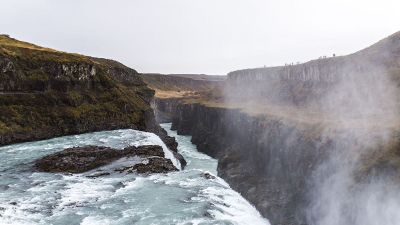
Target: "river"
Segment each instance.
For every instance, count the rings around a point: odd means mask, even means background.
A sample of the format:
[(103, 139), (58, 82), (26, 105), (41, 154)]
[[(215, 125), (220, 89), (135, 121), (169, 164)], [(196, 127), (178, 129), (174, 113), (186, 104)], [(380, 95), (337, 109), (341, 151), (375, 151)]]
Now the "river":
[(87, 178), (93, 171), (81, 174), (70, 175), (66, 174), (52, 174), (32, 171), (33, 161), (46, 155), (74, 146), (97, 145), (106, 146), (121, 149), (129, 145), (160, 144), (161, 140), (153, 134), (134, 130), (116, 130), (61, 137), (48, 140), (18, 144), (0, 147), (0, 224), (42, 224), (69, 225), (78, 224), (87, 225), (91, 224), (112, 225), (130, 224), (145, 225), (155, 224), (166, 225), (170, 224), (189, 225), (231, 224), (268, 225), (268, 221), (262, 217), (256, 209), (238, 193), (231, 189), (225, 181), (218, 177), (214, 179), (206, 179), (204, 175), (206, 173), (216, 176), (217, 161), (206, 155), (197, 151), (196, 147), (190, 141), (190, 136), (181, 136), (170, 130), (171, 124), (161, 124), (170, 135), (176, 137), (179, 146), (178, 151), (184, 156), (188, 163), (187, 167), (183, 170), (166, 174), (158, 174), (147, 176), (143, 176), (135, 174), (115, 174), (105, 177)]

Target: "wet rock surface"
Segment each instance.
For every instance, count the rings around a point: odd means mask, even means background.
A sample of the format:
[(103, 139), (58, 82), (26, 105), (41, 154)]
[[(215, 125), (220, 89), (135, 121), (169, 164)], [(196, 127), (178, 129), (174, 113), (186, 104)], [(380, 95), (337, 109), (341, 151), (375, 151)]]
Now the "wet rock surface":
[[(116, 61), (74, 54), (53, 50), (17, 40), (5, 35), (0, 35), (0, 146), (16, 143), (41, 140), (57, 137), (99, 131), (122, 129), (133, 129), (155, 133), (163, 139), (165, 135), (160, 133), (154, 118), (154, 113), (150, 106), (154, 93), (143, 81), (138, 72)], [(169, 147), (173, 150), (174, 141), (169, 140)]]
[(209, 180), (216, 179), (216, 177), (215, 176), (210, 174), (211, 173), (206, 172), (202, 174), (203, 177)]
[(164, 152), (161, 146), (153, 145), (147, 145), (138, 147), (132, 146), (126, 147), (123, 151), (127, 153), (125, 154), (129, 154), (133, 153), (134, 155), (141, 156), (152, 156), (165, 157), (165, 156)]
[(127, 172), (129, 173), (136, 172), (140, 174), (159, 173), (165, 173), (174, 171), (178, 171), (178, 170), (169, 159), (158, 157), (151, 157), (153, 158), (148, 158), (147, 161), (132, 166), (121, 168), (123, 169), (118, 169), (115, 171), (122, 172)]
[[(151, 173), (163, 173), (171, 171), (177, 171), (178, 169), (172, 164), (171, 160), (164, 158), (164, 152), (161, 146), (154, 145), (138, 146), (130, 146), (122, 150), (99, 146), (90, 146), (69, 148), (57, 153), (46, 156), (36, 161), (35, 162), (35, 169), (41, 172), (64, 173), (82, 173), (107, 165), (117, 160), (122, 158), (137, 157), (142, 163), (136, 164), (132, 161), (132, 165), (124, 167), (120, 169), (115, 169), (114, 171), (126, 172)], [(99, 171), (95, 173), (88, 176), (88, 177), (93, 178), (110, 175), (110, 171)]]
[[(326, 147), (322, 146), (316, 147), (313, 139), (301, 134), (297, 145), (286, 145), (287, 141), (294, 132), (300, 132), (297, 127), (285, 124), (278, 120), (259, 117), (251, 117), (239, 110), (209, 107), (198, 104), (182, 104), (177, 106), (172, 114), (172, 128), (176, 130), (179, 135), (192, 135), (192, 143), (197, 146), (198, 150), (218, 160), (218, 175), (230, 184), (232, 188), (240, 193), (259, 210), (261, 214), (268, 218), (272, 224), (299, 225), (304, 223), (305, 219), (302, 209), (306, 206), (307, 180), (319, 159), (323, 159)], [(316, 132), (312, 131), (302, 131), (302, 134), (310, 134)], [(203, 174), (206, 179), (213, 179), (209, 175)], [(264, 131), (268, 128), (269, 132)]]

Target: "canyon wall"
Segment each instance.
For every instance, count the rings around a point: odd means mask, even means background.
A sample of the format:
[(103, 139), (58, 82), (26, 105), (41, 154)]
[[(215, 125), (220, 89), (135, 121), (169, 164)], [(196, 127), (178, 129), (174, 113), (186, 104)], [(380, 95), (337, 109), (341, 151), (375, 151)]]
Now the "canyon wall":
[(136, 71), (112, 60), (96, 58), (57, 51), (14, 39), (6, 35), (0, 35), (0, 145), (51, 138), (59, 136), (106, 130), (129, 128), (153, 132), (159, 135), (171, 148), (176, 150), (176, 143), (174, 139), (167, 136), (155, 120), (153, 111), (150, 104), (153, 100), (154, 90), (149, 89)]
[[(352, 207), (353, 202), (342, 206), (342, 194), (351, 193), (358, 197), (358, 190), (369, 186), (377, 178), (380, 182), (384, 180), (399, 187), (400, 149), (398, 131), (383, 140), (381, 130), (372, 131), (363, 129), (359, 132), (367, 132), (368, 136), (357, 135), (342, 128), (330, 130), (328, 136), (322, 124), (305, 124), (276, 117), (250, 115), (238, 109), (232, 109), (221, 107), (211, 107), (200, 104), (183, 103), (177, 104), (176, 100), (159, 100), (171, 116), (172, 128), (182, 135), (192, 135), (192, 142), (197, 146), (198, 150), (218, 159), (218, 175), (228, 182), (232, 188), (236, 190), (252, 203), (273, 225), (329, 224), (321, 221), (320, 215), (315, 219), (313, 213), (321, 213), (321, 217), (327, 211), (335, 211), (330, 204), (337, 204), (341, 211), (349, 207), (345, 216), (340, 213), (343, 218), (329, 218), (331, 224), (338, 224), (333, 221), (342, 221), (342, 224), (351, 224), (357, 214)], [(350, 189), (342, 190), (340, 194), (336, 193), (336, 186), (342, 183), (341, 177), (337, 179), (330, 177), (338, 171), (342, 171), (343, 167), (350, 178)], [(333, 182), (324, 194), (329, 196), (322, 197), (316, 194), (323, 179)], [(387, 202), (377, 202), (374, 208), (386, 207)], [(317, 195), (317, 199), (322, 198), (316, 210), (313, 195)], [(371, 145), (371, 141), (365, 138), (379, 139), (378, 144)], [(351, 164), (355, 168), (347, 171), (347, 164)], [(347, 196), (348, 201), (357, 201), (351, 196)], [(332, 157), (340, 162), (331, 163)], [(370, 208), (371, 201), (364, 204)], [(371, 220), (370, 224), (374, 224), (376, 220)], [(367, 195), (373, 197), (375, 193)], [(370, 151), (364, 150), (372, 147)]]
[(297, 105), (303, 107), (311, 105), (321, 105), (317, 101), (322, 97), (330, 93), (334, 88), (347, 82), (351, 82), (369, 79), (373, 76), (379, 77), (383, 74), (388, 75), (395, 83), (400, 84), (400, 33), (396, 33), (388, 37), (369, 47), (350, 55), (325, 58), (314, 60), (301, 64), (273, 67), (238, 70), (229, 73), (225, 90), (226, 90), (225, 96), (228, 102), (237, 101), (253, 101), (284, 104)]
[[(257, 209), (275, 225), (331, 225), (378, 224), (384, 221), (399, 221), (396, 211), (399, 207), (400, 200), (396, 194), (400, 184), (399, 176), (400, 172), (399, 108), (400, 32), (360, 52), (347, 56), (316, 60), (304, 64), (282, 67), (253, 69), (231, 72), (224, 86), (221, 101), (216, 104), (208, 102), (196, 102), (186, 99), (158, 99), (156, 103), (158, 110), (163, 111), (166, 121), (169, 117), (179, 134), (192, 135), (192, 142), (197, 145), (199, 150), (219, 160), (218, 174), (258, 208)], [(377, 213), (384, 208), (385, 212)]]
[[(381, 65), (390, 70), (398, 70), (400, 66), (400, 31), (388, 37), (369, 47), (350, 55), (316, 59), (305, 63), (284, 66), (260, 68), (239, 70), (228, 73), (228, 81), (233, 82), (269, 81), (273, 80), (290, 81), (320, 83), (332, 83), (351, 78), (355, 74), (361, 75)], [(395, 72), (399, 71), (391, 71)]]
[[(306, 196), (307, 190), (307, 181), (318, 162), (324, 158), (325, 150), (330, 143), (329, 141), (322, 143), (317, 141), (318, 128), (304, 128), (272, 118), (250, 116), (236, 109), (209, 107), (199, 104), (179, 104), (172, 113), (172, 129), (177, 130), (179, 134), (192, 135), (192, 142), (197, 145), (198, 150), (207, 154), (219, 160), (218, 169), (218, 174), (230, 184), (232, 188), (238, 191), (256, 207), (273, 224), (304, 224), (306, 220), (304, 210), (308, 204)], [(165, 99), (163, 105), (174, 104), (174, 102), (168, 103)], [(296, 141), (291, 139), (298, 138)]]

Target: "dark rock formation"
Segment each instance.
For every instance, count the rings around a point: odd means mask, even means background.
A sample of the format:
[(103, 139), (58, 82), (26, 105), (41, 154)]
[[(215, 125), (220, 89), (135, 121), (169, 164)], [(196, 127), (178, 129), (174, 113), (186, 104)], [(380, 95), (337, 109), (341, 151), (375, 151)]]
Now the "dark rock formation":
[[(177, 170), (169, 159), (165, 159), (163, 150), (161, 146), (148, 145), (150, 146), (143, 146), (137, 147), (131, 146), (121, 150), (114, 149), (106, 147), (92, 146), (70, 148), (54, 154), (41, 158), (35, 162), (35, 167), (38, 171), (47, 172), (78, 173), (82, 173), (108, 164), (123, 157), (129, 157), (138, 156), (142, 158), (148, 158), (149, 163), (145, 164), (132, 165), (129, 170), (133, 171), (136, 170), (140, 173), (153, 173), (175, 171)], [(89, 176), (87, 176), (92, 178), (109, 175), (109, 172), (100, 172)]]
[(99, 172), (97, 173), (96, 173), (92, 175), (89, 175), (86, 177), (91, 178), (96, 178), (104, 176), (107, 176), (111, 174), (108, 172)]
[(172, 151), (173, 154), (176, 159), (180, 162), (182, 169), (184, 169), (186, 167), (187, 163), (187, 162), (181, 154), (177, 152)]
[(91, 146), (87, 146), (85, 147), (78, 147), (74, 148), (66, 149), (60, 152), (42, 158), (35, 162), (35, 166), (39, 171), (46, 172), (55, 172), (76, 173), (80, 173), (88, 171), (105, 165), (115, 160), (124, 156), (127, 156), (126, 152), (121, 151), (114, 149), (105, 147)]
[[(174, 99), (158, 99), (156, 109), (165, 111), (157, 114), (172, 118), (172, 128), (182, 135), (192, 135), (192, 142), (197, 145), (198, 150), (218, 159), (218, 175), (227, 181), (233, 189), (238, 191), (253, 204), (273, 224), (297, 225), (307, 224), (306, 211), (310, 204), (309, 191), (318, 166), (332, 155), (347, 151), (348, 143), (362, 141), (346, 136), (344, 130), (338, 127), (329, 127), (329, 135), (322, 133), (327, 125), (324, 119), (319, 118), (319, 106), (326, 104), (323, 97), (335, 90), (337, 86), (352, 82), (373, 81), (375, 77), (387, 76), (396, 84), (400, 84), (400, 33), (397, 33), (368, 48), (348, 56), (321, 59), (302, 64), (282, 67), (249, 69), (229, 73), (225, 88), (225, 101), (218, 104), (210, 104), (206, 101), (199, 104), (194, 101), (178, 101)], [(386, 147), (378, 150), (380, 157), (367, 155), (366, 160), (359, 163), (366, 169), (361, 168), (360, 179), (365, 180), (375, 174), (398, 174), (398, 140), (388, 155)], [(279, 115), (286, 112), (292, 112), (293, 114)], [(279, 109), (275, 111), (269, 109), (275, 107)], [(380, 120), (374, 120), (377, 126)], [(368, 133), (373, 137), (373, 131)], [(244, 109), (242, 111), (233, 107)]]
[[(234, 109), (208, 107), (198, 104), (181, 104), (175, 109), (173, 120), (173, 128), (181, 135), (192, 135), (192, 142), (197, 145), (198, 150), (218, 159), (218, 175), (227, 181), (231, 187), (239, 192), (254, 205), (266, 217), (274, 224), (303, 224), (306, 216), (301, 212), (307, 204), (306, 196), (307, 192), (307, 178), (311, 176), (312, 170), (324, 156), (327, 146), (317, 146), (318, 137), (310, 137), (310, 133), (317, 133), (312, 130), (301, 130), (293, 124), (288, 123), (278, 120), (261, 117), (253, 117)], [(293, 136), (299, 137), (295, 145), (289, 143)]]
[(150, 156), (165, 157), (164, 152), (161, 146), (151, 145), (147, 145), (145, 146), (136, 147), (134, 146), (130, 146), (126, 148), (123, 150), (124, 154), (130, 154), (132, 153), (139, 156)]
[(226, 89), (230, 99), (240, 102), (254, 101), (263, 102), (267, 101), (273, 103), (297, 105), (303, 107), (318, 100), (318, 97), (323, 96), (333, 90), (338, 85), (356, 80), (358, 82), (367, 76), (365, 75), (381, 77), (388, 74), (399, 86), (400, 82), (400, 31), (369, 47), (350, 55), (333, 57), (316, 59), (308, 62), (294, 65), (248, 69), (233, 71), (228, 74), (227, 85)]
[(345, 56), (322, 58), (299, 64), (293, 65), (248, 69), (233, 71), (228, 74), (228, 81), (245, 83), (253, 81), (259, 82), (266, 81), (272, 82), (278, 80), (287, 82), (294, 81), (301, 83), (333, 83), (342, 80), (346, 80), (355, 75), (360, 75), (381, 65), (389, 69), (389, 72), (395, 72), (398, 76), (400, 49), (400, 32), (398, 32), (380, 41), (369, 47), (352, 54)]
[(202, 174), (203, 177), (209, 180), (211, 179), (215, 179), (217, 178), (209, 173), (206, 172)]
[[(0, 35), (0, 145), (51, 138), (59, 136), (104, 130), (108, 130), (128, 128), (161, 133), (154, 129), (157, 125), (150, 117), (154, 117), (150, 104), (154, 95), (154, 91), (148, 88), (136, 71), (112, 60), (94, 58), (76, 54), (70, 54), (38, 46), (13, 39), (5, 35)], [(174, 147), (173, 141), (169, 140), (169, 146)]]
[(171, 160), (163, 158), (156, 157), (148, 158), (148, 162), (144, 163), (137, 164), (128, 169), (130, 172), (135, 171), (138, 173), (142, 174), (155, 173), (165, 173), (174, 171), (178, 171), (176, 167), (172, 164)]
[(59, 136), (106, 130), (123, 129), (134, 129), (151, 132), (158, 135), (180, 160), (182, 165), (186, 164), (182, 156), (177, 153), (177, 143), (173, 137), (169, 137), (165, 131), (156, 123), (151, 104), (154, 95), (154, 91), (148, 88), (136, 71), (112, 60), (91, 57), (75, 54), (70, 54), (16, 40), (6, 35), (0, 35), (0, 146), (14, 143), (46, 139)]
[(147, 83), (152, 90), (175, 91), (182, 91), (203, 92), (212, 89), (220, 84), (220, 81), (224, 81), (226, 78), (226, 76), (221, 76), (199, 75), (188, 75), (170, 74), (166, 75), (162, 74), (140, 74), (145, 83)]

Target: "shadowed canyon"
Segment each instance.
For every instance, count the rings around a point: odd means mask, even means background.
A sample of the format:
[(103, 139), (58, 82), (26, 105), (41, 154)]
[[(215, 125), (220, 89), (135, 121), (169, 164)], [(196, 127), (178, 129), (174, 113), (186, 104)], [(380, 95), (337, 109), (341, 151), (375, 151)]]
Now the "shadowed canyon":
[(142, 75), (145, 81), (156, 90), (156, 114), (158, 121), (172, 121), (172, 128), (177, 130), (179, 134), (190, 135), (199, 150), (219, 160), (218, 173), (256, 207), (273, 224), (320, 224), (324, 225), (337, 224), (398, 224), (400, 220), (397, 211), (400, 205), (398, 191), (399, 185), (399, 111), (400, 33), (396, 33), (367, 48), (350, 55), (316, 59), (303, 64), (240, 70), (229, 73), (225, 80), (216, 80), (211, 77), (196, 88), (187, 87), (192, 82), (198, 82), (189, 77), (174, 81), (175, 90), (161, 88), (164, 79), (178, 79), (171, 75), (160, 75), (157, 81)]
[(238, 70), (225, 75), (140, 73), (116, 61), (63, 52), (16, 40), (6, 35), (0, 35), (0, 154), (2, 160), (0, 190), (0, 223), (42, 224), (47, 223), (66, 224), (155, 224), (260, 224), (287, 225), (396, 225), (400, 224), (400, 76), (400, 33), (395, 33), (371, 46), (350, 55), (316, 59), (301, 64)]

